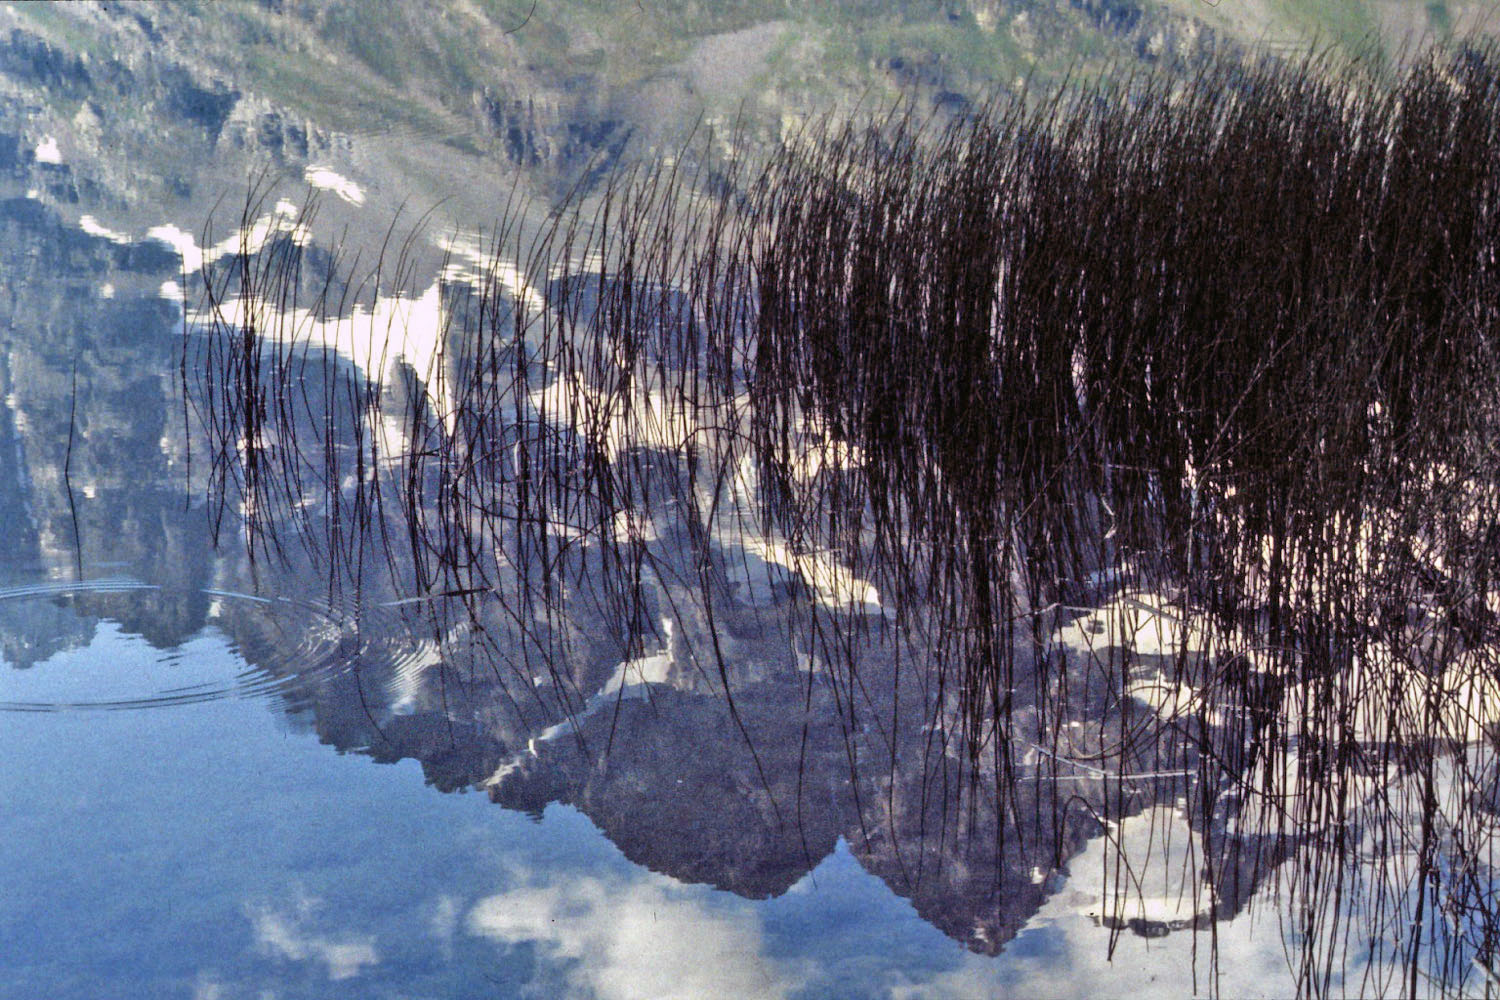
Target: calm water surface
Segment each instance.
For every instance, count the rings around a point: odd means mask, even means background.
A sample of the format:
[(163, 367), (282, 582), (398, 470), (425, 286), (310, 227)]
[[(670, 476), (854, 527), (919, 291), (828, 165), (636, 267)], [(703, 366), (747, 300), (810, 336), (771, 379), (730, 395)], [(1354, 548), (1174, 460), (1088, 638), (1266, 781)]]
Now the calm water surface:
[[(466, 656), (462, 612), (391, 582), (336, 588), (291, 538), (282, 557), (249, 558), (236, 514), (206, 500), (214, 453), (198, 409), (186, 413), (178, 363), (204, 336), (182, 317), (181, 270), (197, 266), (198, 244), (177, 234), (114, 233), (29, 197), (36, 153), (18, 147), (0, 206), (0, 663), (0, 997), (283, 997), (1180, 996), (1207, 991), (1208, 897), (1195, 871), (1198, 838), (1174, 789), (1144, 779), (1130, 789), (1128, 813), (1101, 824), (1106, 784), (1083, 768), (1048, 780), (1032, 759), (1024, 814), (998, 819), (920, 722), (855, 710), (779, 618), (771, 548), (746, 545), (732, 553), (740, 602), (713, 619), (670, 604), (675, 587), (664, 572), (652, 606), (632, 612), (637, 655), (626, 658), (603, 613), (567, 633), (568, 662)], [(1219, 990), (1232, 995), (1279, 995), (1293, 990), (1277, 910), (1247, 906), (1259, 883), (1218, 891)], [(694, 655), (715, 628), (729, 653), (723, 678)], [(910, 683), (870, 668), (871, 689)], [(1104, 709), (1081, 700), (1079, 725)], [(1133, 847), (1124, 876), (1116, 846)]]
[[(843, 837), (770, 899), (754, 899), (671, 875), (678, 839), (697, 838), (722, 818), (715, 814), (638, 817), (656, 836), (657, 865), (634, 864), (578, 806), (550, 804), (534, 814), (498, 807), (481, 794), (441, 794), (412, 759), (383, 764), (319, 738), (320, 720), (291, 693), (240, 693), (266, 681), (212, 622), (165, 649), (109, 617), (81, 613), (70, 594), (13, 600), (13, 636), (31, 621), (77, 623), (78, 638), (68, 647), (4, 676), (8, 713), (0, 737), (4, 801), (0, 853), (9, 884), (0, 912), (3, 996), (373, 997), (456, 996), (979, 996), (1008, 991), (1083, 996), (1148, 989), (1163, 997), (1191, 991), (1185, 940), (1124, 937), (1109, 961), (1107, 933), (1085, 916), (1103, 873), (1087, 856), (995, 959), (971, 953), (938, 931), (855, 857)], [(1282, 961), (1275, 929), (1228, 926), (1220, 945), (1266, 974)], [(159, 699), (184, 690), (229, 692), (226, 697), (147, 709), (115, 707), (126, 701)], [(726, 852), (725, 867), (758, 860)], [(41, 712), (46, 703), (90, 706)]]
[[(438, 795), (411, 760), (383, 766), (318, 742), (314, 719), (272, 699), (234, 697), (170, 710), (27, 713), (6, 718), (4, 864), (11, 876), (4, 911), (6, 996), (275, 996), (742, 995), (865, 995), (879, 984), (964, 971), (964, 957), (851, 858), (843, 844), (775, 901), (760, 904), (633, 865), (575, 808), (553, 805), (536, 817), (495, 807), (480, 795)], [(125, 695), (144, 678), (216, 687), (250, 669), (231, 643), (212, 626), (167, 651), (103, 618), (81, 644), (7, 678), (6, 690), (31, 700)]]

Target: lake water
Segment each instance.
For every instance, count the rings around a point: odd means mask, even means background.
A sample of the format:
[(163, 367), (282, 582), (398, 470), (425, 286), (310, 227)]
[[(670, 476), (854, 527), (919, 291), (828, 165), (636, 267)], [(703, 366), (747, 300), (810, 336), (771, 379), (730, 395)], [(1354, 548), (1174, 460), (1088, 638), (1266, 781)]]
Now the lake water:
[[(181, 265), (164, 240), (118, 241), (85, 232), (18, 190), (4, 204), (0, 273), (10, 306), (0, 367), (4, 586), (0, 593), (0, 869), (0, 997), (906, 996), (1059, 995), (1193, 992), (1193, 930), (1153, 938), (1102, 926), (1106, 839), (1079, 821), (1065, 870), (1010, 870), (995, 858), (994, 823), (920, 829), (922, 813), (889, 812), (898, 799), (926, 794), (942, 818), (944, 793), (880, 760), (852, 761), (826, 688), (791, 668), (742, 692), (743, 735), (711, 686), (692, 678), (621, 687), (581, 726), (613, 746), (593, 759), (550, 720), (483, 726), (505, 710), (499, 693), (454, 668), (447, 712), (415, 618), (377, 607), (356, 630), (316, 580), (265, 561), (252, 565), (236, 530), (211, 538), (212, 510), (188, 476), (195, 426), (182, 415), (180, 303), (160, 291)], [(1286, 968), (1273, 927), (1243, 915), (1218, 928), (1226, 974), (1256, 993)], [(517, 751), (527, 773), (496, 804), (482, 786)], [(1183, 877), (1180, 862), (1161, 863), (1162, 896)], [(608, 677), (582, 676), (583, 699), (608, 687)]]
[[(1300, 842), (1265, 843), (1246, 813), (1202, 813), (1197, 759), (1179, 751), (1110, 757), (1099, 744), (1127, 718), (1165, 710), (1165, 683), (1105, 692), (1087, 670), (1093, 641), (1138, 649), (1138, 682), (1177, 649), (1159, 634), (1173, 612), (1163, 598), (1104, 588), (1060, 626), (1060, 658), (1080, 684), (1046, 746), (1030, 741), (1036, 706), (1019, 707), (1009, 744), (971, 755), (932, 719), (949, 706), (905, 655), (917, 639), (882, 644), (897, 627), (882, 596), (835, 554), (795, 550), (785, 538), (707, 516), (711, 573), (692, 561), (693, 531), (659, 509), (623, 530), (648, 557), (623, 571), (591, 548), (587, 523), (559, 518), (520, 547), (547, 538), (572, 610), (552, 606), (521, 560), (490, 590), (401, 561), (401, 512), (384, 510), (361, 532), (338, 518), (371, 511), (338, 505), (360, 489), (349, 392), (383, 393), (390, 458), (420, 452), (424, 433), (393, 355), (429, 376), (459, 286), (483, 269), (483, 254), (442, 283), (429, 260), (400, 299), (376, 289), (368, 307), (264, 313), (310, 342), (291, 409), (241, 424), (233, 363), (187, 277), (217, 253), (180, 218), (117, 232), (107, 217), (59, 207), (32, 186), (52, 149), (17, 145), (0, 205), (0, 741), (0, 997), (873, 997), (1290, 995), (1307, 982), (1303, 944), (1325, 933), (1342, 934), (1332, 992), (1392, 990), (1391, 941), (1366, 934), (1365, 899), (1383, 898), (1353, 877), (1313, 926), (1279, 901), (1306, 858)], [(250, 222), (294, 234), (295, 199), (314, 186), (377, 234), (398, 208), (366, 193), (401, 188), (399, 177), (346, 178), (330, 167), (285, 179)], [(670, 412), (655, 413), (658, 438), (642, 443), (646, 404), (595, 432), (610, 463), (673, 462)], [(590, 391), (559, 380), (536, 386), (535, 410), (586, 412)], [(553, 307), (506, 270), (513, 310)], [(645, 576), (631, 594), (585, 582), (624, 572)], [(841, 671), (842, 642), (863, 650), (859, 673)], [(326, 444), (345, 466), (299, 464)], [(501, 455), (495, 476), (515, 482), (522, 462)], [(374, 255), (355, 233), (341, 249)], [(243, 322), (229, 296), (224, 330)]]

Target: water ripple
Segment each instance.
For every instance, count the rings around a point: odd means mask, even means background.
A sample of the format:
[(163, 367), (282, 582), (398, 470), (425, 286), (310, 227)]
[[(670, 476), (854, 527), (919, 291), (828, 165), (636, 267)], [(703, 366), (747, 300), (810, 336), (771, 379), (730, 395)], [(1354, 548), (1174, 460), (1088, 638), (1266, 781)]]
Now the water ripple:
[[(392, 611), (335, 607), (318, 602), (213, 589), (174, 590), (124, 577), (80, 582), (48, 582), (0, 588), (0, 638), (8, 631), (35, 644), (45, 634), (58, 648), (29, 668), (0, 670), (0, 712), (31, 713), (127, 711), (195, 705), (232, 698), (270, 699), (315, 689), (364, 663), (403, 673), (431, 660), (431, 645), (411, 638)], [(207, 602), (206, 625), (165, 649), (135, 631), (147, 620), (158, 626), (181, 617), (170, 612), (194, 602)], [(29, 603), (47, 606), (33, 611), (15, 606)]]

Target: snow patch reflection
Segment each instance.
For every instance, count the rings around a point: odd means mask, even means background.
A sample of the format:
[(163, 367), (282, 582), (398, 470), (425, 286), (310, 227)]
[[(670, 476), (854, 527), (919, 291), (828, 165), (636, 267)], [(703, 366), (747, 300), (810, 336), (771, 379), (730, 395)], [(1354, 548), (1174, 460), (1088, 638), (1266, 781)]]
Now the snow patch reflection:
[(365, 195), (360, 186), (337, 173), (328, 167), (319, 165), (308, 166), (304, 174), (304, 180), (311, 186), (318, 189), (330, 191), (349, 204), (364, 205)]
[(53, 164), (62, 164), (62, 158), (58, 142), (54, 136), (48, 135), (38, 144), (35, 150), (35, 157), (38, 163)]

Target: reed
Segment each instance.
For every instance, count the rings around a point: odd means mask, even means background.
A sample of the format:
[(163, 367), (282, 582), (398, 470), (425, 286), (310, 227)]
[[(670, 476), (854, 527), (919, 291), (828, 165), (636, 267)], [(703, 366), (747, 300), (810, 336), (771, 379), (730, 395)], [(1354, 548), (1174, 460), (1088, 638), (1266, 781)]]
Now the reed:
[[(1320, 61), (1211, 64), (1189, 80), (1152, 77), (989, 106), (942, 122), (904, 108), (855, 124), (816, 123), (759, 162), (714, 162), (709, 141), (669, 166), (626, 168), (531, 226), (534, 205), (507, 204), (482, 268), (440, 282), (442, 324), (428, 358), (391, 365), (395, 329), (370, 329), (364, 353), (312, 335), (288, 303), (305, 297), (295, 245), (239, 253), (233, 275), (207, 272), (188, 389), (208, 439), (216, 517), (235, 495), (253, 541), (295, 524), (335, 579), (358, 590), (377, 560), (395, 594), (456, 601), (492, 672), (553, 718), (589, 712), (590, 677), (663, 641), (657, 622), (672, 621), (685, 666), (736, 706), (729, 624), (750, 612), (822, 669), (846, 732), (925, 726), (929, 770), (988, 803), (996, 846), (1060, 868), (1078, 843), (1059, 818), (1078, 805), (1113, 823), (1155, 799), (1182, 795), (1202, 853), (1191, 879), (1213, 887), (1212, 918), (1230, 916), (1265, 885), (1286, 905), (1301, 990), (1311, 995), (1347, 990), (1358, 965), (1368, 992), (1470, 990), (1497, 962), (1491, 819), (1500, 701), (1495, 570), (1500, 545), (1496, 330), (1500, 112), (1495, 51), (1472, 43), (1429, 53), (1389, 84)], [(1073, 795), (1080, 767), (1099, 774), (1097, 790)], [(891, 692), (914, 683), (914, 707)]]

